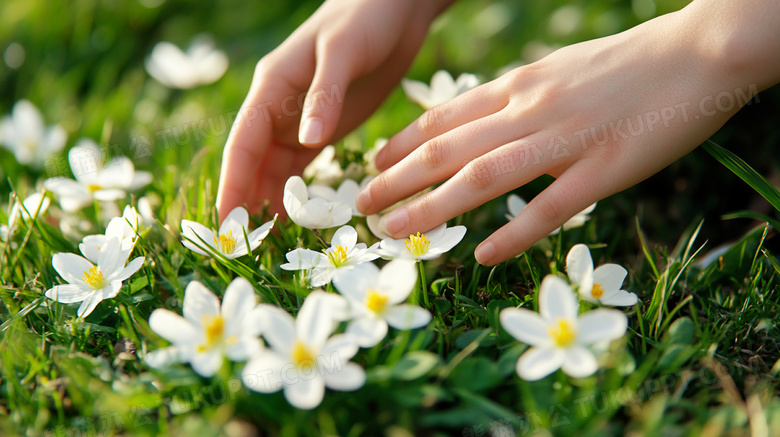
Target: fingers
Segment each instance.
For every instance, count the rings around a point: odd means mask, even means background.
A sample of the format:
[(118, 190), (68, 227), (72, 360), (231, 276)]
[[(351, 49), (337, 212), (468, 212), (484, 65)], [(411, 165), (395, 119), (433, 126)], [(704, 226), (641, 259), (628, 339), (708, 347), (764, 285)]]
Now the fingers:
[(581, 162), (571, 167), (546, 189), (532, 200), (528, 204), (513, 220), (499, 229), (479, 245), (475, 251), (475, 258), (480, 264), (491, 266), (507, 260), (523, 252), (536, 242), (564, 224), (567, 220), (586, 207), (609, 194), (604, 188), (609, 184), (592, 176), (602, 170), (588, 162)]
[(464, 94), (448, 102), (430, 109), (424, 113), (416, 120), (390, 139), (387, 144), (376, 157), (376, 164), (378, 169), (383, 170), (387, 169), (401, 160), (422, 144), (459, 126), (500, 111), (509, 104), (506, 98), (496, 95), (493, 87), (489, 85), (483, 85)]
[(316, 68), (315, 73), (305, 99), (300, 125), (298, 139), (301, 144), (308, 147), (317, 147), (324, 146), (330, 139), (338, 126), (348, 85), (352, 77), (352, 66), (343, 59), (351, 59), (342, 52), (343, 48), (337, 46), (330, 39), (326, 42), (318, 44)]
[(464, 164), (490, 152), (518, 138), (527, 136), (529, 127), (508, 123), (508, 116), (502, 111), (458, 127), (426, 142), (411, 152), (408, 157), (376, 177), (365, 189), (358, 200), (358, 206), (367, 214), (374, 214), (393, 204), (418, 192), (423, 189), (454, 175), (464, 168)]
[[(383, 218), (381, 223), (389, 234), (397, 238), (409, 235), (419, 231), (426, 231), (452, 218), (470, 210), (496, 197), (531, 181), (542, 174), (548, 173), (553, 162), (547, 160), (528, 168), (522, 168), (522, 162), (528, 153), (533, 153), (534, 144), (526, 138), (505, 145), (470, 161), (450, 179), (435, 190), (388, 214)], [(515, 171), (501, 171), (512, 167)]]
[(243, 204), (246, 200), (249, 188), (262, 161), (269, 144), (272, 130), (271, 123), (263, 118), (257, 116), (258, 107), (256, 99), (263, 92), (250, 92), (235, 120), (232, 131), (224, 148), (217, 199), (217, 209), (220, 220), (224, 219), (232, 209)]

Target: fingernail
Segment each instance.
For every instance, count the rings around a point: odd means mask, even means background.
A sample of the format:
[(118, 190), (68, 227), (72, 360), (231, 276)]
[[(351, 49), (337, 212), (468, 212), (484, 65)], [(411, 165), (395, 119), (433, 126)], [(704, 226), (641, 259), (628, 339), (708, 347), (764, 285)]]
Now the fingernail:
[(371, 196), (369, 190), (365, 189), (361, 191), (356, 199), (356, 206), (358, 210), (362, 213), (368, 211), (371, 206), (372, 202)]
[(299, 132), (299, 142), (302, 144), (316, 144), (322, 141), (322, 137), (323, 125), (321, 119), (314, 117), (305, 120)]
[(402, 230), (406, 228), (409, 222), (409, 217), (407, 211), (404, 209), (399, 209), (384, 216), (380, 221), (380, 226), (384, 228), (389, 235), (397, 235)]
[(475, 252), (475, 257), (478, 263), (484, 265), (488, 265), (491, 261), (496, 255), (496, 249), (493, 243), (488, 241), (489, 242), (485, 242), (478, 246)]

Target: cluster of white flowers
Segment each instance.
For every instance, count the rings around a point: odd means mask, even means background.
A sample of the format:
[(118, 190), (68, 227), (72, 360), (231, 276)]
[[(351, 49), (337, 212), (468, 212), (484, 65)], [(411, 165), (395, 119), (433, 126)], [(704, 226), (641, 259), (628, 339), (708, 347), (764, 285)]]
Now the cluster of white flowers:
[[(560, 277), (549, 275), (541, 283), (538, 298), (539, 314), (524, 308), (506, 308), (500, 314), (500, 321), (505, 330), (517, 340), (531, 345), (530, 349), (519, 358), (516, 369), (521, 378), (531, 381), (540, 379), (561, 368), (568, 375), (577, 378), (590, 376), (598, 369), (598, 363), (594, 345), (621, 338), (627, 330), (628, 319), (622, 311), (600, 308), (579, 314), (579, 301), (571, 285)], [(606, 264), (594, 270), (589, 248), (579, 243), (571, 249), (567, 257), (567, 273), (581, 299), (594, 304), (622, 306), (631, 306), (639, 302), (636, 295), (620, 289), (627, 274), (623, 267), (613, 264)]]
[(102, 300), (116, 297), (120, 291), (123, 282), (143, 267), (144, 257), (137, 257), (128, 263), (128, 259), (134, 248), (138, 234), (140, 217), (135, 208), (127, 206), (122, 217), (116, 217), (110, 221), (105, 234), (85, 236), (79, 247), (83, 256), (71, 253), (57, 253), (53, 255), (52, 262), (53, 267), (68, 284), (57, 285), (46, 291), (45, 296), (61, 303), (71, 303), (82, 302), (77, 312), (78, 317), (87, 317)]

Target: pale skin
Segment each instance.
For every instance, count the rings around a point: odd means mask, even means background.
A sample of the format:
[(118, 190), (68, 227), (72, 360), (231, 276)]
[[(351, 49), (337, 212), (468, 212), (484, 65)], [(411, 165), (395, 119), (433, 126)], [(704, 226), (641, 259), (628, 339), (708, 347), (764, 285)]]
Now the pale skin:
[[(428, 111), (393, 137), (377, 157), (377, 167), (384, 171), (358, 196), (357, 208), (366, 215), (376, 213), (406, 197), (442, 181), (439, 187), (383, 218), (382, 223), (390, 235), (399, 238), (434, 227), (547, 173), (557, 179), (516, 217), (477, 246), (475, 257), (479, 263), (492, 266), (519, 254), (591, 204), (646, 179), (701, 144), (732, 116), (747, 97), (780, 81), (780, 3), (773, 0), (728, 1), (697, 0), (680, 11), (659, 17), (622, 33), (565, 47), (533, 64), (523, 66)], [(337, 83), (345, 91), (343, 102), (324, 105), (310, 104), (300, 123), (296, 117), (242, 124), (240, 117), (226, 147), (217, 205), (222, 216), (241, 203), (255, 204), (266, 197), (278, 206), (286, 177), (300, 172), (320, 147), (339, 138), (361, 123), (394, 87), (417, 52), (431, 19), (446, 7), (446, 2), (418, 2), (416, 6), (403, 0), (396, 2), (353, 1), (348, 15), (337, 2), (327, 2), (283, 44), (261, 62), (245, 105), (274, 101), (292, 93), (326, 89)], [(306, 119), (320, 120), (322, 129), (314, 136)], [(333, 43), (333, 35), (341, 35), (340, 44)], [(406, 23), (407, 29), (399, 33), (399, 23)]]

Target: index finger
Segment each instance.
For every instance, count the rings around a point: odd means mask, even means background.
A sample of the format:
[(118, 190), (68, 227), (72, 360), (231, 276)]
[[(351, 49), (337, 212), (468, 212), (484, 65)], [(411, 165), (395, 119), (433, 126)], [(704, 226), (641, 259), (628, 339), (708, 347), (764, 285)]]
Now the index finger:
[(272, 130), (272, 124), (265, 105), (258, 100), (263, 93), (258, 90), (251, 90), (238, 113), (224, 149), (217, 198), (217, 208), (220, 221), (224, 219), (232, 209), (245, 203), (250, 186), (269, 146)]

